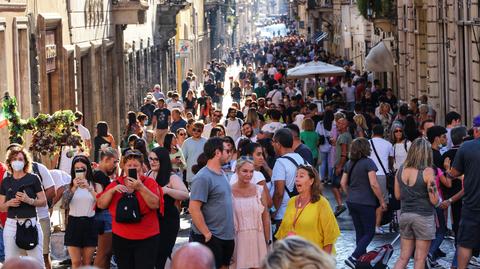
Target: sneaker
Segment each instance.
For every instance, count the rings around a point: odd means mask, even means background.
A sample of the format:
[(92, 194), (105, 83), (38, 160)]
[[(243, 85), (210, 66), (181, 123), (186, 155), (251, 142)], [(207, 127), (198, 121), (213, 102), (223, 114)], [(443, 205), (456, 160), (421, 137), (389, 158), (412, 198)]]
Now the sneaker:
[(337, 217), (343, 213), (345, 210), (346, 212), (346, 207), (343, 205), (339, 205), (341, 206), (337, 206), (335, 211), (334, 213), (335, 217)]
[(386, 233), (384, 229), (382, 228), (384, 227), (376, 227), (375, 230), (375, 234), (385, 234)]
[(347, 266), (353, 269), (355, 269), (357, 262), (357, 260), (355, 258), (351, 257), (350, 257), (344, 261)]
[(476, 267), (480, 267), (480, 258), (478, 257), (472, 256), (472, 257), (469, 262), (469, 265)]
[(445, 267), (444, 267), (438, 263), (438, 262), (433, 259), (431, 255), (428, 255), (426, 260), (426, 264), (425, 268), (428, 269), (445, 269)]

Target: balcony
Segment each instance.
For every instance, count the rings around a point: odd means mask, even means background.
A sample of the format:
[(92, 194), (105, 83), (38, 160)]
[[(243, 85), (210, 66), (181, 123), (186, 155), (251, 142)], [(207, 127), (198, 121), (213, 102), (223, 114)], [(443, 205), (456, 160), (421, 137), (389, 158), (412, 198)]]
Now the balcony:
[(112, 0), (112, 4), (113, 24), (142, 24), (146, 22), (146, 12), (149, 7), (147, 0)]
[(175, 13), (179, 13), (177, 12), (185, 8), (191, 4), (192, 2), (192, 0), (160, 0), (157, 5), (159, 10), (157, 11), (167, 12), (172, 10), (173, 8), (174, 12)]
[(310, 10), (315, 10), (321, 12), (332, 12), (333, 10), (333, 0), (308, 0), (307, 5), (307, 9)]

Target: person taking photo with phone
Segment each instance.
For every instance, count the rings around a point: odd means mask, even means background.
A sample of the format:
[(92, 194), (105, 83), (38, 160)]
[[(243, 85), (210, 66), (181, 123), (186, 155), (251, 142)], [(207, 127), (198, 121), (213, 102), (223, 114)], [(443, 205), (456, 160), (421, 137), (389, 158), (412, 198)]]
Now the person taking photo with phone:
[(95, 223), (95, 205), (97, 192), (101, 192), (101, 185), (94, 182), (93, 174), (90, 161), (85, 155), (76, 155), (72, 161), (71, 174), (72, 180), (69, 188), (67, 188), (63, 194), (62, 206), (68, 210), (69, 214), (65, 234), (65, 239), (64, 243), (72, 260), (72, 268), (91, 265), (97, 244), (98, 236)]
[[(163, 192), (154, 179), (143, 175), (142, 169), (144, 159), (142, 153), (136, 150), (130, 150), (125, 153), (123, 160), (123, 168), (127, 171), (125, 176), (121, 176), (107, 186), (107, 187), (99, 196), (97, 202), (97, 207), (109, 210), (112, 216), (112, 245), (116, 258), (117, 264), (119, 269), (154, 269), (158, 251), (158, 239), (160, 231), (157, 213), (158, 209), (163, 207)], [(163, 210), (160, 210), (160, 214), (163, 214)]]

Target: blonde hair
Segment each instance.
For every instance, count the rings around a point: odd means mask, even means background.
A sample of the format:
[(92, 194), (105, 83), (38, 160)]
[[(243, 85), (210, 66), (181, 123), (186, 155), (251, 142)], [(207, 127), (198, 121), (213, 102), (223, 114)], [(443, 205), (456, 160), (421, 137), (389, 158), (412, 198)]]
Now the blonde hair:
[(255, 108), (249, 108), (247, 114), (246, 121), (244, 122), (250, 123), (252, 126), (257, 127), (259, 118)]
[(306, 131), (313, 131), (315, 130), (314, 121), (310, 118), (305, 118), (302, 123), (302, 129)]
[(433, 166), (433, 155), (431, 145), (429, 141), (422, 137), (419, 137), (413, 141), (407, 155), (404, 165), (405, 168), (414, 168), (418, 170), (422, 170), (429, 167)]
[(282, 240), (275, 242), (273, 249), (263, 261), (261, 268), (264, 269), (283, 269), (298, 268), (321, 269), (335, 269), (335, 264), (333, 258), (315, 245), (297, 236), (289, 236)]
[(367, 126), (365, 117), (361, 114), (358, 114), (354, 116), (353, 119), (357, 126), (360, 126), (363, 130), (367, 130), (368, 128), (368, 126)]

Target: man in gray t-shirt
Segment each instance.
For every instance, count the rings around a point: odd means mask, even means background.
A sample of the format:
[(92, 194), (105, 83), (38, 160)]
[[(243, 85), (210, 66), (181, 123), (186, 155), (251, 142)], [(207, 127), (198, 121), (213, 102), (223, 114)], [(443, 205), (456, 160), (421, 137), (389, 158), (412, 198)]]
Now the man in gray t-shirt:
[(214, 255), (217, 268), (226, 268), (230, 265), (230, 261), (233, 254), (234, 246), (234, 238), (235, 234), (234, 227), (232, 196), (231, 190), (227, 178), (222, 169), (222, 165), (228, 160), (229, 152), (223, 139), (218, 137), (208, 139), (205, 144), (203, 150), (208, 159), (207, 165), (200, 170), (192, 179), (189, 209), (192, 219), (192, 229), (191, 240), (204, 244), (211, 249)]
[(183, 154), (186, 161), (187, 167), (186, 182), (190, 183), (193, 177), (192, 167), (197, 164), (197, 160), (199, 156), (203, 151), (204, 144), (208, 140), (200, 136), (202, 135), (204, 124), (199, 122), (194, 124), (192, 133), (192, 137), (185, 140), (183, 144), (182, 149)]

